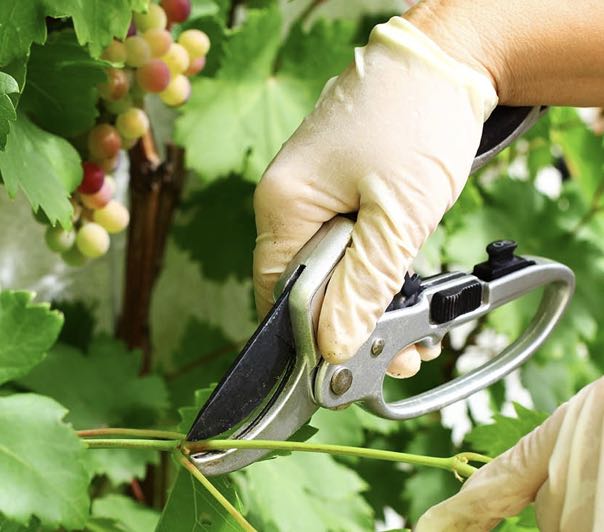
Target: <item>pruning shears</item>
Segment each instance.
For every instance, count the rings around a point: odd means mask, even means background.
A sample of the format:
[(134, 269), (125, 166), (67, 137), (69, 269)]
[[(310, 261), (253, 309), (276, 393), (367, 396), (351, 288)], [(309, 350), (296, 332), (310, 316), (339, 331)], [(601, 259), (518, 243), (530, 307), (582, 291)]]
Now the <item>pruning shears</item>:
[[(286, 440), (305, 424), (319, 408), (341, 409), (355, 402), (377, 416), (393, 420), (409, 419), (440, 409), (491, 385), (522, 364), (540, 347), (556, 325), (570, 301), (574, 290), (574, 275), (568, 267), (549, 259), (515, 255), (516, 243), (507, 239), (493, 242), (487, 246), (488, 259), (474, 267), (472, 273), (447, 272), (423, 279), (416, 275), (407, 275), (404, 285), (379, 321), (372, 335), (349, 361), (332, 365), (321, 358), (315, 339), (316, 324), (325, 288), (333, 271), (350, 243), (353, 221), (340, 215), (324, 225), (297, 255), (282, 276), (275, 291), (276, 302), (200, 411), (187, 436), (190, 442), (227, 434), (232, 438), (245, 439)], [(415, 343), (434, 345), (453, 329), (539, 288), (544, 288), (541, 303), (531, 323), (519, 338), (483, 366), (429, 391), (389, 403), (384, 397), (383, 386), (388, 364), (402, 348)], [(485, 125), (482, 140), (471, 171), (479, 169), (535, 123), (544, 111), (543, 107), (525, 108), (498, 107)], [(198, 452), (189, 458), (205, 475), (217, 475), (237, 470), (262, 458), (268, 451), (253, 449)]]

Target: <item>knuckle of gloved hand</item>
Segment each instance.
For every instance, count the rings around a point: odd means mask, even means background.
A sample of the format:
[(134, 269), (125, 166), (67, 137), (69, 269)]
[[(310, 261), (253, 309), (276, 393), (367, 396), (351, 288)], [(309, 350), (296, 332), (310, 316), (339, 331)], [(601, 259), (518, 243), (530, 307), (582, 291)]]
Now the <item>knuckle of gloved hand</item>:
[(261, 210), (285, 209), (291, 207), (287, 202), (294, 201), (298, 193), (298, 186), (295, 179), (283, 168), (279, 165), (271, 165), (262, 177), (256, 188), (254, 195), (254, 208), (256, 211)]

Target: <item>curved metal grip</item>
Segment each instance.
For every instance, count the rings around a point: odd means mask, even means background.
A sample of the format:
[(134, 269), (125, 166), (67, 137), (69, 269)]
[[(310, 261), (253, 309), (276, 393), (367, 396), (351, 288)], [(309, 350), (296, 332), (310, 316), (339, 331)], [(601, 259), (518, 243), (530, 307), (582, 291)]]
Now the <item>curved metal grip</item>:
[[(378, 323), (375, 331), (353, 359), (341, 365), (331, 365), (323, 362), (318, 371), (315, 386), (316, 400), (323, 406), (329, 408), (339, 408), (351, 402), (359, 402), (367, 409), (381, 417), (398, 420), (416, 417), (440, 409), (496, 382), (526, 361), (543, 343), (561, 317), (571, 298), (574, 288), (574, 274), (565, 266), (545, 259), (530, 257), (536, 264), (487, 283), (479, 280), (472, 275), (442, 276), (428, 285), (414, 306), (386, 313)], [(481, 367), (465, 375), (422, 394), (393, 403), (386, 403), (383, 394), (383, 382), (388, 365), (401, 348), (420, 341), (438, 342), (450, 330), (464, 323), (477, 318), (514, 299), (543, 286), (545, 290), (536, 316), (523, 334), (496, 357)], [(462, 286), (470, 281), (482, 283), (482, 302), (479, 307), (449, 322), (441, 324), (435, 323), (430, 317), (430, 306), (432, 298), (436, 293)], [(342, 370), (348, 370), (353, 378), (349, 389), (340, 394), (334, 393), (332, 381)], [(377, 340), (383, 342), (384, 348), (376, 358), (371, 348)]]

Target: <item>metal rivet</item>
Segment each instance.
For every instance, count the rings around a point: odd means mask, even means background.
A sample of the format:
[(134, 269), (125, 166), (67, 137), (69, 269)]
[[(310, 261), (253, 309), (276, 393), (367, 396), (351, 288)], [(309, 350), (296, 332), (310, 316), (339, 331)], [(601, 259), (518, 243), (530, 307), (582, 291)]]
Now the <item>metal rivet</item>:
[(376, 338), (373, 342), (371, 346), (371, 353), (373, 356), (377, 356), (381, 354), (384, 348), (385, 344), (384, 340), (380, 338)]
[(336, 371), (332, 377), (330, 385), (333, 393), (337, 395), (341, 395), (348, 391), (351, 386), (353, 378), (352, 372), (347, 368), (341, 368)]

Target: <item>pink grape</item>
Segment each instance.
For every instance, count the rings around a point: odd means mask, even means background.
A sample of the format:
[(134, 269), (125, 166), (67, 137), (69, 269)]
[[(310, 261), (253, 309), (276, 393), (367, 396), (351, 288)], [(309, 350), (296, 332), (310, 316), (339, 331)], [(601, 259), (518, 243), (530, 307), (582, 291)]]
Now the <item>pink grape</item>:
[(102, 54), (101, 58), (113, 63), (125, 63), (127, 56), (127, 50), (123, 42), (114, 39), (105, 49)]
[(136, 139), (141, 137), (149, 130), (149, 120), (145, 112), (141, 109), (133, 107), (117, 116), (116, 126), (121, 135), (126, 139)]
[(93, 210), (102, 208), (109, 203), (113, 195), (114, 189), (112, 185), (105, 180), (101, 188), (96, 193), (92, 194), (80, 194), (80, 198), (83, 204), (88, 208)]
[(142, 36), (136, 35), (126, 38), (125, 44), (127, 51), (126, 65), (133, 67), (139, 67), (141, 66), (151, 59), (151, 49), (148, 43)]
[(161, 0), (160, 4), (164, 9), (170, 22), (175, 23), (180, 23), (185, 21), (189, 17), (191, 10), (191, 0)]
[(169, 106), (179, 106), (187, 101), (191, 92), (191, 86), (188, 78), (183, 75), (178, 75), (171, 81), (166, 90), (160, 93), (159, 96), (164, 103)]
[(190, 29), (183, 32), (178, 39), (178, 43), (186, 49), (191, 59), (197, 59), (206, 55), (210, 48), (210, 38), (203, 32), (196, 29)]
[(81, 267), (87, 262), (87, 258), (81, 253), (75, 244), (72, 248), (61, 254), (61, 256), (65, 263), (73, 267)]
[(130, 83), (127, 75), (123, 70), (111, 68), (107, 70), (107, 81), (98, 85), (98, 89), (101, 97), (106, 100), (116, 101), (124, 97), (128, 92)]
[(188, 69), (190, 60), (187, 50), (181, 45), (177, 43), (173, 43), (167, 53), (163, 55), (161, 59), (165, 62), (173, 76), (184, 73)]
[(106, 182), (108, 183), (110, 190), (110, 194), (112, 198), (115, 194), (117, 186), (115, 180), (112, 176), (106, 176)]
[(88, 138), (88, 147), (91, 157), (96, 160), (100, 160), (114, 157), (118, 153), (121, 148), (121, 138), (116, 128), (111, 125), (106, 123), (96, 125), (89, 133)]
[(147, 92), (154, 93), (160, 92), (166, 89), (170, 82), (170, 72), (166, 64), (159, 59), (153, 59), (138, 69), (136, 73), (136, 79), (141, 88)]
[(94, 258), (102, 256), (108, 251), (110, 243), (109, 235), (105, 229), (96, 223), (87, 223), (79, 229), (76, 238), (76, 244), (78, 249), (84, 257)]
[(45, 234), (45, 239), (49, 249), (55, 252), (62, 253), (70, 249), (74, 244), (76, 235), (74, 231), (70, 230), (64, 230), (59, 227), (48, 227)]
[(193, 76), (202, 71), (205, 66), (206, 62), (206, 57), (201, 57), (191, 61), (189, 67), (184, 74), (189, 77)]
[(162, 7), (150, 2), (147, 13), (134, 13), (134, 22), (139, 32), (143, 33), (150, 29), (165, 29), (167, 25), (167, 17), (166, 13)]
[(163, 29), (154, 28), (148, 30), (144, 33), (143, 37), (150, 47), (153, 57), (160, 57), (166, 53), (167, 53), (173, 41), (172, 36), (167, 30)]
[(106, 206), (93, 212), (93, 220), (107, 230), (111, 234), (118, 233), (124, 230), (127, 226), (129, 222), (129, 213), (127, 208), (116, 200), (111, 200)]
[(102, 168), (98, 165), (90, 161), (82, 162), (83, 172), (83, 178), (78, 188), (78, 191), (84, 194), (93, 194), (97, 192), (102, 188), (105, 178), (105, 174)]

